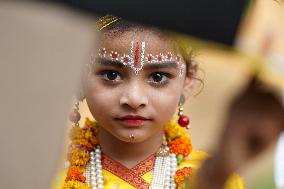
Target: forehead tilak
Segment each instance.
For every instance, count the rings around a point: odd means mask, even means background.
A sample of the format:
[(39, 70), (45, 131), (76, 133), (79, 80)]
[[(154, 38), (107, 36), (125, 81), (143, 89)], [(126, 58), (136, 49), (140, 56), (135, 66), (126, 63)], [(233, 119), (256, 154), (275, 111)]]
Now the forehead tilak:
[[(181, 57), (171, 52), (161, 52), (157, 54), (150, 54), (152, 53), (145, 54), (146, 43), (144, 41), (140, 42), (137, 42), (131, 41), (130, 47), (129, 54), (125, 53), (120, 54), (116, 51), (112, 50), (108, 50), (104, 47), (100, 48), (98, 53), (98, 57), (107, 59), (113, 61), (117, 61), (121, 62), (124, 66), (128, 66), (129, 67), (133, 70), (136, 75), (143, 69), (145, 63), (151, 64), (155, 63), (156, 64), (162, 64), (168, 62), (176, 62), (180, 70), (180, 74), (181, 76), (184, 72), (185, 67), (186, 66), (181, 63)], [(92, 56), (91, 60), (91, 64), (95, 62), (95, 58), (96, 57)]]

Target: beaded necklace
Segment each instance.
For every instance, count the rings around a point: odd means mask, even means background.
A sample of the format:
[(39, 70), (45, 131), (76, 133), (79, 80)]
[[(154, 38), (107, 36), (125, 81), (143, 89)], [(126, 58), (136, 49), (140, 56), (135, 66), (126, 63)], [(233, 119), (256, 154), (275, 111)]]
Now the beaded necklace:
[[(70, 134), (71, 142), (68, 153), (69, 166), (63, 189), (104, 189), (104, 183), (102, 171), (103, 169), (101, 159), (101, 151), (97, 137), (100, 128), (96, 122), (91, 121), (87, 118), (85, 122), (85, 126), (83, 128), (77, 127), (72, 127)], [(189, 136), (175, 121), (171, 120), (165, 127), (165, 133), (167, 145), (163, 144), (158, 152), (157, 151), (152, 177), (152, 182), (149, 189), (173, 189), (184, 181), (187, 177), (191, 175), (192, 171), (191, 169), (187, 167), (179, 170), (176, 170), (177, 165), (179, 165), (183, 158), (189, 155), (192, 149)]]

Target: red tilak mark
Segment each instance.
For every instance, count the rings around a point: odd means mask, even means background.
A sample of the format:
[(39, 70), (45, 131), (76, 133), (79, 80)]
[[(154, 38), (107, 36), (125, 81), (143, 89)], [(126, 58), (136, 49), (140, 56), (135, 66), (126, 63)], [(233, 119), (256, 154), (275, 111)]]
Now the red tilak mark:
[(134, 66), (137, 67), (139, 63), (139, 51), (140, 49), (139, 42), (136, 42), (136, 45), (134, 53)]

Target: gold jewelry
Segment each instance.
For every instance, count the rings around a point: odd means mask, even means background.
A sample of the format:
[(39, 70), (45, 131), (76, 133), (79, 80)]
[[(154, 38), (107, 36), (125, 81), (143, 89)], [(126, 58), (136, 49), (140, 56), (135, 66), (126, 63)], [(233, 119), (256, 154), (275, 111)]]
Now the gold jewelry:
[(185, 99), (184, 95), (181, 95), (179, 104), (178, 115), (179, 116), (178, 123), (181, 127), (183, 127), (187, 129), (191, 128), (190, 127), (189, 122), (190, 124), (190, 120), (188, 116), (183, 115), (183, 109), (182, 105), (184, 104), (185, 100)]
[(107, 16), (102, 17), (97, 21), (96, 26), (97, 24), (97, 29), (100, 31), (114, 23), (120, 20), (122, 18), (120, 18), (116, 16), (110, 15), (105, 15)]
[(69, 119), (72, 123), (73, 121), (74, 127), (79, 127), (79, 122), (81, 118), (81, 116), (79, 112), (79, 103), (78, 100), (75, 104), (73, 111), (70, 113), (69, 118)]

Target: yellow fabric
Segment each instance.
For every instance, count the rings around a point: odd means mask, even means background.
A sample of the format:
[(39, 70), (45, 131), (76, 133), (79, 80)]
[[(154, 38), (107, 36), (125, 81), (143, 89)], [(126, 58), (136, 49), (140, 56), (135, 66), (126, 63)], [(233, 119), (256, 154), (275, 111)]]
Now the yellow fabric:
[(134, 187), (126, 182), (126, 181), (123, 180), (109, 172), (105, 170), (103, 170), (104, 180), (105, 185), (104, 188), (109, 189), (135, 189), (135, 187)]
[[(108, 170), (103, 170), (104, 180), (105, 186), (103, 186), (107, 189), (135, 189), (135, 187), (125, 181), (113, 174), (107, 171)], [(153, 173), (149, 172), (142, 176), (142, 177), (146, 182), (150, 184), (152, 179), (152, 174)]]
[[(208, 154), (202, 151), (193, 151), (189, 156), (182, 161), (178, 168), (179, 169), (183, 168), (184, 167), (190, 167), (194, 170), (195, 170), (199, 169), (202, 164), (202, 162), (208, 158)], [(224, 189), (245, 189), (245, 187), (244, 183), (242, 179), (239, 175), (235, 174), (231, 176), (226, 183)]]
[[(104, 188), (107, 189), (136, 189), (132, 185), (123, 180), (117, 176), (108, 171), (104, 169), (103, 168), (104, 181), (105, 185)], [(207, 153), (206, 153), (202, 151), (193, 151), (188, 157), (184, 158), (184, 159), (178, 167), (177, 169), (180, 169), (184, 167), (190, 167), (196, 170), (200, 167), (203, 161), (208, 157)], [(239, 176), (235, 174), (227, 181), (225, 189), (245, 189), (243, 181), (240, 176)], [(64, 180), (66, 176), (66, 171), (63, 171), (60, 175), (56, 181), (53, 186), (53, 189), (62, 189), (62, 187)], [(152, 171), (150, 171), (143, 175), (142, 177), (146, 182), (150, 184), (152, 179)]]

